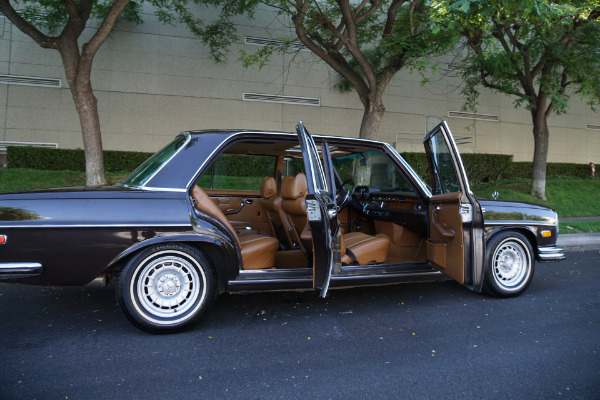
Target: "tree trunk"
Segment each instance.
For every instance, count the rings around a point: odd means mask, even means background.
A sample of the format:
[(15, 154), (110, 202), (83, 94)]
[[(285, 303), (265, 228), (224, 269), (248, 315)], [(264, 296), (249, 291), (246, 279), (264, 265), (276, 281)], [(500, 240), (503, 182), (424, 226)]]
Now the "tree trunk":
[(106, 184), (105, 170), (104, 165), (100, 124), (97, 106), (97, 101), (93, 93), (92, 87), (88, 79), (88, 85), (78, 83), (74, 86), (84, 86), (72, 88), (73, 97), (80, 121), (82, 132), (86, 164), (86, 184), (90, 186)]
[(79, 118), (82, 134), (86, 164), (86, 185), (93, 186), (106, 184), (100, 124), (97, 103), (91, 84), (91, 70), (93, 54), (80, 55), (76, 37), (74, 38), (68, 37), (61, 41), (58, 49), (62, 59), (65, 72)]
[(365, 139), (376, 140), (378, 134), (378, 130), (382, 119), (385, 113), (385, 107), (381, 99), (377, 97), (377, 99), (369, 101), (367, 106), (365, 104), (365, 109), (362, 120), (359, 137)]
[(546, 168), (549, 145), (549, 132), (544, 108), (540, 110), (532, 110), (533, 121), (534, 149), (531, 189), (531, 195), (546, 201), (545, 188), (546, 190)]

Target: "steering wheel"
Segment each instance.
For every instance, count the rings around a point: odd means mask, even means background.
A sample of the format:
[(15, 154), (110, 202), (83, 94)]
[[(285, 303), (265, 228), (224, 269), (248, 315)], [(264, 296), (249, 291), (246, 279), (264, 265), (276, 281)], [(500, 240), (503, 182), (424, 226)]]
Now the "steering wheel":
[(354, 191), (355, 187), (354, 183), (352, 179), (347, 179), (349, 180), (344, 181), (337, 190), (336, 195), (336, 201), (337, 205), (340, 209), (344, 207), (351, 201)]

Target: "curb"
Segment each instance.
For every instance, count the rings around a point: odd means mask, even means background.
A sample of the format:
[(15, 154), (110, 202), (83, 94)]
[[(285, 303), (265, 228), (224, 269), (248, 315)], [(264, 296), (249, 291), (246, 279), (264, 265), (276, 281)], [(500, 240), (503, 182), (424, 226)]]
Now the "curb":
[(573, 233), (571, 234), (559, 234), (557, 241), (556, 246), (568, 248), (569, 247), (596, 246), (600, 246), (600, 233)]

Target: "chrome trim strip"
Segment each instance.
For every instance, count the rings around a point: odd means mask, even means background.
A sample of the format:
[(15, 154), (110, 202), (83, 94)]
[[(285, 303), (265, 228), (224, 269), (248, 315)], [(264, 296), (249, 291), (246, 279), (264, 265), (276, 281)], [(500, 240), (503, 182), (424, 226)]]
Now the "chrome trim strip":
[(0, 279), (5, 279), (23, 277), (29, 277), (41, 275), (43, 271), (43, 267), (41, 263), (33, 262), (0, 262)]
[(152, 227), (187, 227), (192, 228), (191, 224), (92, 224), (84, 225), (66, 224), (62, 225), (58, 224), (56, 225), (39, 224), (35, 225), (0, 225), (0, 229), (25, 228), (91, 228), (102, 228), (106, 227), (123, 228)]
[(532, 221), (522, 220), (516, 221), (512, 220), (490, 220), (488, 221), (484, 220), (484, 226), (491, 226), (495, 225), (504, 226), (514, 225), (537, 226), (556, 226), (556, 224), (549, 222)]

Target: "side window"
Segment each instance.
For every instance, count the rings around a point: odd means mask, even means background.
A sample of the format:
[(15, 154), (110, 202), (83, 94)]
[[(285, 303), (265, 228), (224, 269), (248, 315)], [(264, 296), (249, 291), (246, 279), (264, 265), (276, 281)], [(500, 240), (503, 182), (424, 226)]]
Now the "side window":
[(215, 189), (238, 190), (259, 191), (262, 180), (265, 176), (274, 176), (276, 157), (272, 156), (249, 155), (237, 154), (222, 154), (206, 171), (198, 180), (197, 184), (204, 189)]
[(294, 176), (300, 173), (305, 173), (305, 169), (304, 162), (302, 158), (298, 158), (286, 156), (283, 161), (283, 172), (282, 170), (283, 176), (289, 175)]
[(441, 133), (437, 133), (429, 139), (427, 150), (429, 154), (429, 158), (432, 163), (431, 168), (433, 168), (432, 179), (433, 180), (434, 194), (461, 192), (459, 181), (451, 154), (443, 136)]
[(345, 182), (351, 178), (356, 186), (365, 186), (369, 188), (369, 192), (381, 192), (393, 194), (401, 194), (405, 196), (414, 193), (412, 187), (400, 171), (385, 155), (378, 151), (372, 151), (372, 152), (356, 153), (336, 158), (333, 161), (334, 166), (341, 180)]

